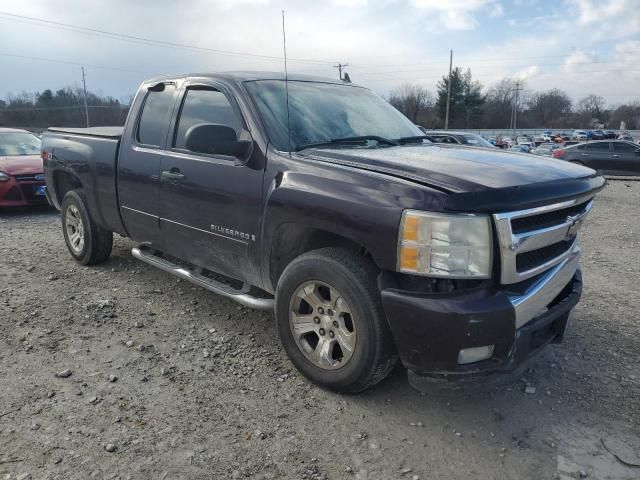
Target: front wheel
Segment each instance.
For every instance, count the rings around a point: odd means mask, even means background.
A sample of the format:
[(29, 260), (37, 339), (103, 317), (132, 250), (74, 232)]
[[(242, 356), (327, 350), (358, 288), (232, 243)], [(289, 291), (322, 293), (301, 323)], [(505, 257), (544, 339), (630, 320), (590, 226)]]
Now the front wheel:
[(104, 262), (111, 254), (113, 239), (113, 233), (98, 226), (91, 217), (86, 207), (84, 196), (81, 191), (69, 191), (64, 197), (61, 207), (62, 213), (62, 225), (65, 242), (69, 251), (76, 261), (84, 265), (92, 265)]
[(396, 358), (392, 337), (383, 310), (376, 282), (377, 270), (370, 261), (356, 254), (340, 248), (324, 248), (304, 254), (293, 261), (283, 272), (276, 291), (276, 316), (280, 339), (289, 357), (299, 371), (313, 382), (336, 391), (347, 392), (359, 392), (377, 383), (386, 377), (395, 364)]

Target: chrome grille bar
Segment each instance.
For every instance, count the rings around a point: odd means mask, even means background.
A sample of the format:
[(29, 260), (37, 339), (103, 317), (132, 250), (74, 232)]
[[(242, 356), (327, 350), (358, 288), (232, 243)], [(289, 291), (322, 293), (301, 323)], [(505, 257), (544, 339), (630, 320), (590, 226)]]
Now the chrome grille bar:
[[(501, 284), (511, 284), (521, 282), (537, 275), (565, 261), (577, 245), (576, 235), (583, 223), (585, 218), (593, 206), (593, 194), (567, 201), (535, 208), (511, 212), (493, 214), (500, 246), (501, 272)], [(576, 214), (567, 216), (554, 225), (519, 233), (513, 233), (512, 220), (517, 218), (530, 217), (573, 207), (585, 203), (584, 209)], [(529, 270), (518, 272), (516, 264), (518, 255), (576, 238), (569, 244), (567, 249), (562, 253)]]

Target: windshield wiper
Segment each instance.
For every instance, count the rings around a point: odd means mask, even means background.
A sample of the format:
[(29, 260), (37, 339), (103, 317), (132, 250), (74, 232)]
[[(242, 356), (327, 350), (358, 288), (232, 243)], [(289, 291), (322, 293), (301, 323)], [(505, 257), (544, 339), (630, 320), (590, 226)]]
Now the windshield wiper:
[(402, 137), (394, 140), (398, 144), (403, 145), (409, 143), (422, 143), (422, 140), (429, 140), (430, 142), (434, 142), (434, 140), (430, 137), (426, 135), (417, 135), (419, 136), (414, 136)]
[(341, 145), (345, 145), (352, 144), (358, 146), (365, 144), (367, 141), (372, 140), (378, 142), (378, 144), (383, 144), (391, 146), (396, 146), (400, 143), (380, 136), (372, 135), (367, 135), (363, 136), (357, 136), (334, 139), (327, 141), (307, 144), (299, 146), (294, 151), (300, 151), (305, 149)]

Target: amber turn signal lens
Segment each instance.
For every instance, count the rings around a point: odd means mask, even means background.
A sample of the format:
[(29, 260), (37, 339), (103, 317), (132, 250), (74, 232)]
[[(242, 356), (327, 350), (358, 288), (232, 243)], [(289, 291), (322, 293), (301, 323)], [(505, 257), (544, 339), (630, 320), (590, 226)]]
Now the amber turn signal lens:
[(402, 246), (400, 254), (400, 266), (403, 271), (417, 271), (418, 267), (418, 257), (419, 255), (418, 248), (409, 246)]
[(419, 220), (417, 216), (407, 216), (404, 218), (403, 229), (403, 234), (402, 238), (406, 241), (418, 241), (418, 232)]

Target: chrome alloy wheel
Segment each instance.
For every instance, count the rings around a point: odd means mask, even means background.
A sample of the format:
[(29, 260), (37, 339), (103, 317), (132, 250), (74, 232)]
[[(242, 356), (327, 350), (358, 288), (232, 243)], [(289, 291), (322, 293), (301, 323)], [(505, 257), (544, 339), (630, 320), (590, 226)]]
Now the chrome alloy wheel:
[(65, 219), (65, 226), (71, 249), (77, 254), (82, 253), (84, 246), (85, 239), (84, 230), (84, 226), (80, 212), (76, 205), (71, 204), (67, 208)]
[(346, 365), (352, 357), (356, 344), (356, 322), (346, 301), (340, 292), (326, 283), (315, 281), (309, 281), (299, 286), (290, 302), (289, 324), (296, 344), (305, 357), (316, 366), (322, 369), (329, 370), (337, 369)]

